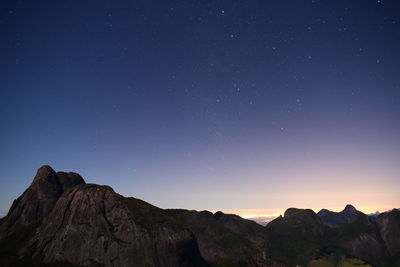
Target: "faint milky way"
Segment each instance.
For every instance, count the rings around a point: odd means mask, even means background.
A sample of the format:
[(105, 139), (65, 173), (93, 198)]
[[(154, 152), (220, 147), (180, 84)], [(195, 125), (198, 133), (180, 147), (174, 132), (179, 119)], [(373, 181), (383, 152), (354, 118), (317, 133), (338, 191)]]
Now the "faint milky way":
[(1, 169), (0, 210), (7, 210), (13, 199), (28, 185), (35, 168), (48, 163), (58, 170), (72, 170), (80, 173), (90, 182), (112, 185), (117, 192), (144, 199), (158, 206), (218, 210), (282, 209), (290, 206), (340, 208), (349, 202), (363, 209), (392, 207), (400, 204), (396, 194), (400, 189), (400, 121), (400, 4), (396, 1), (362, 1), (350, 0), (328, 1), (180, 1), (43, 1), (6, 1), (0, 10), (1, 58), (0, 67)]

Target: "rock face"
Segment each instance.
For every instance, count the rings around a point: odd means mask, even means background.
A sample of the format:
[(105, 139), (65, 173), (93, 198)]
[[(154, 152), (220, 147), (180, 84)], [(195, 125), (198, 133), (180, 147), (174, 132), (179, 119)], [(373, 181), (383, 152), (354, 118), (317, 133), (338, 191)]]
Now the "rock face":
[(362, 213), (357, 216), (355, 220), (348, 224), (346, 224), (337, 229), (337, 234), (338, 242), (343, 248), (347, 249), (350, 254), (354, 257), (360, 258), (364, 260), (368, 260), (370, 262), (374, 262), (387, 256), (387, 251), (381, 237), (380, 236), (378, 226), (373, 218), (371, 218), (366, 215)]
[[(196, 242), (192, 234), (171, 221), (158, 218), (148, 220), (146, 225), (136, 221), (136, 216), (142, 216), (130, 208), (123, 197), (117, 194), (108, 186), (88, 185), (77, 186), (63, 194), (52, 211), (44, 220), (32, 242), (37, 246), (34, 257), (42, 257), (43, 263), (60, 262), (68, 262), (83, 266), (202, 266), (204, 263), (198, 251)], [(149, 218), (155, 214), (148, 214)]]
[(133, 198), (126, 198), (116, 193), (110, 187), (86, 183), (80, 175), (75, 173), (56, 172), (48, 166), (42, 166), (38, 171), (31, 185), (13, 204), (6, 217), (0, 220), (0, 266), (140, 266), (240, 266), (265, 267), (306, 266), (313, 261), (314, 265), (329, 259), (335, 262), (344, 257), (359, 258), (376, 267), (400, 267), (400, 210), (395, 210), (381, 214), (377, 217), (367, 216), (349, 205), (341, 212), (335, 213), (323, 209), (317, 214), (311, 210), (290, 208), (281, 216), (272, 221), (265, 227), (235, 215), (218, 212), (178, 210), (163, 210), (141, 200)]
[(130, 198), (125, 198), (115, 192), (109, 187), (85, 183), (82, 177), (74, 173), (56, 172), (48, 166), (43, 166), (38, 171), (31, 185), (13, 204), (7, 216), (1, 222), (0, 228), (3, 235), (0, 239), (0, 266), (44, 266), (48, 264), (63, 264), (62, 266), (120, 266), (204, 266), (208, 265), (201, 256), (193, 233), (184, 228), (162, 210), (138, 199)]
[(214, 266), (285, 266), (273, 260), (267, 255), (265, 244), (265, 229), (260, 225), (252, 221), (246, 220), (238, 216), (219, 212), (213, 213), (206, 211), (199, 212), (195, 211), (181, 210), (167, 210), (168, 214), (172, 216), (195, 234), (201, 254), (205, 260)]
[(382, 214), (376, 219), (356, 210), (353, 206), (347, 205), (345, 209), (340, 213), (336, 213), (325, 210), (320, 211), (317, 216), (312, 210), (304, 210), (291, 208), (286, 211), (283, 217), (279, 217), (271, 222), (266, 226), (268, 250), (275, 259), (293, 266), (297, 265), (306, 266), (312, 259), (335, 257), (341, 257), (343, 254), (353, 258), (363, 259), (374, 266), (400, 266), (400, 211), (396, 210)]
[(377, 221), (379, 228), (380, 234), (389, 252), (390, 256), (400, 255), (400, 211), (396, 209), (380, 214), (378, 218), (377, 217)]
[(281, 216), (270, 222), (266, 227), (266, 240), (267, 248), (272, 257), (283, 263), (293, 266), (297, 265), (306, 266), (309, 261), (317, 256), (317, 250), (322, 247), (323, 238), (325, 233), (325, 227), (315, 212), (309, 209), (302, 209), (289, 208), (285, 212), (283, 217)]
[(346, 205), (346, 207), (340, 212), (333, 212), (326, 209), (322, 209), (317, 213), (318, 215), (321, 219), (324, 224), (330, 227), (339, 227), (343, 225), (348, 224), (355, 220), (358, 216), (362, 214), (362, 213), (357, 210), (351, 205)]
[(365, 214), (357, 210), (351, 205), (347, 205), (342, 212), (333, 212), (324, 209), (317, 213), (323, 223), (331, 228), (335, 228), (334, 232), (337, 239), (335, 242), (340, 246), (346, 249), (351, 256), (374, 262), (379, 261), (379, 259), (386, 258), (388, 253), (386, 244), (383, 242), (380, 230), (381, 227), (377, 224), (375, 217), (365, 215)]
[(43, 218), (51, 212), (57, 201), (64, 191), (73, 186), (80, 184), (84, 184), (85, 182), (81, 176), (75, 173), (55, 172), (51, 167), (46, 165), (39, 168), (30, 187), (17, 199), (13, 203), (6, 217), (2, 220), (0, 230), (0, 238), (8, 235), (19, 228), (27, 226), (32, 223)]

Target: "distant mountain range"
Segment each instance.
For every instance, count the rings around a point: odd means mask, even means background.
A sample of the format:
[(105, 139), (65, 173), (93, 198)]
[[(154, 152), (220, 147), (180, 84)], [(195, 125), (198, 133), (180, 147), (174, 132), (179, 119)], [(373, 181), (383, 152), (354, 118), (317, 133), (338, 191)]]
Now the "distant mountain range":
[(126, 198), (114, 192), (111, 187), (92, 184), (86, 184), (83, 178), (77, 173), (55, 172), (50, 166), (42, 166), (37, 172), (31, 185), (19, 198), (14, 201), (6, 217), (0, 219), (0, 266), (269, 266), (273, 267), (304, 266), (312, 267), (321, 266), (364, 266), (391, 267), (400, 266), (400, 213), (397, 209), (374, 216), (368, 216), (348, 204), (342, 212), (333, 212), (324, 209), (316, 213), (309, 209), (288, 208), (283, 215), (264, 226), (238, 216), (219, 212), (197, 211), (177, 209), (161, 209), (136, 198)]
[(357, 210), (351, 205), (346, 205), (346, 206), (343, 211), (339, 212), (333, 212), (326, 209), (324, 209), (320, 210), (317, 214), (325, 225), (332, 227), (339, 227), (350, 223), (357, 219), (357, 218), (363, 214), (363, 213)]

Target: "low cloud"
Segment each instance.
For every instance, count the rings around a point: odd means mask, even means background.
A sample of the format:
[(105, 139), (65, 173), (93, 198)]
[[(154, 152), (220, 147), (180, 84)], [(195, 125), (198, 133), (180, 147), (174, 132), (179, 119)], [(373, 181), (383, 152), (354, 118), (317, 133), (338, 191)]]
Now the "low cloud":
[(252, 220), (264, 226), (268, 224), (271, 221), (278, 217), (277, 215), (260, 215), (262, 216), (247, 217), (246, 219)]

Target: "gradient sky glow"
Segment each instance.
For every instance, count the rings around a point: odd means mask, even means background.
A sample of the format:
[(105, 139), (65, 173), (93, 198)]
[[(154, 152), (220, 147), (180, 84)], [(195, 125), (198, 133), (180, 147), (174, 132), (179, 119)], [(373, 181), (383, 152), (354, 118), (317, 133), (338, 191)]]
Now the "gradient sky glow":
[(366, 212), (400, 207), (400, 2), (396, 0), (274, 1), (202, 1), (192, 0), (170, 1), (1, 1), (0, 10), (0, 213), (6, 213), (12, 202), (31, 182), (37, 168), (47, 163), (55, 169), (80, 173), (87, 182), (110, 185), (120, 194), (140, 198), (162, 208), (181, 208), (233, 212), (244, 216), (255, 214), (278, 214), (288, 207), (341, 210), (348, 202)]

